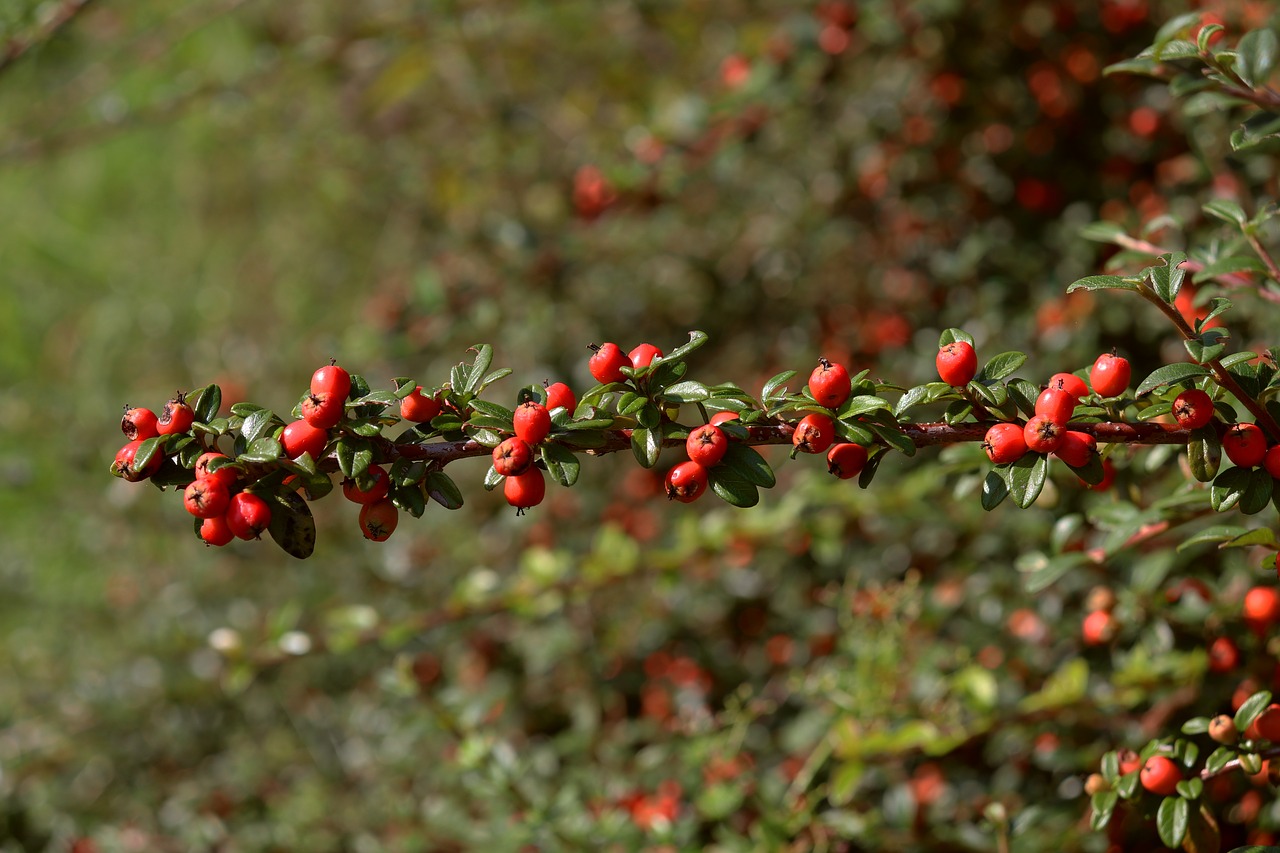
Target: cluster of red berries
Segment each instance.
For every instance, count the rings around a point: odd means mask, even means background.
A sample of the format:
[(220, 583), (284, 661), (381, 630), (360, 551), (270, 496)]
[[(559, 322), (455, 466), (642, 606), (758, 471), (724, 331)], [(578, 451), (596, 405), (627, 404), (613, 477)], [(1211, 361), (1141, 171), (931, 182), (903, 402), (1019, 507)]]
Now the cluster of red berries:
[[(552, 427), (551, 411), (546, 404), (530, 399), (517, 405), (513, 419), (513, 435), (505, 439), (492, 450), (493, 470), (503, 477), (503, 494), (507, 502), (517, 509), (518, 514), (541, 503), (546, 494), (546, 483), (542, 471), (536, 464), (535, 450), (548, 436)], [(561, 382), (548, 387), (547, 399), (551, 400), (551, 388), (556, 387), (557, 403), (570, 410), (577, 404), (571, 390)]]
[[(828, 472), (842, 479), (857, 477), (868, 461), (869, 455), (866, 448), (854, 442), (838, 441), (836, 423), (832, 415), (825, 412), (810, 412), (797, 424), (792, 435), (793, 446), (797, 452), (816, 454), (827, 452)], [(811, 395), (819, 405), (833, 412), (845, 404), (851, 393), (851, 377), (843, 365), (820, 358), (819, 363), (810, 374), (808, 386)]]
[(194, 469), (196, 479), (185, 488), (183, 495), (184, 508), (200, 521), (199, 537), (209, 545), (222, 546), (237, 538), (247, 540), (260, 538), (271, 522), (272, 512), (269, 503), (260, 496), (247, 490), (235, 491), (240, 472), (231, 462), (230, 458), (217, 451), (210, 451), (199, 456)]
[(157, 436), (182, 434), (190, 430), (194, 420), (194, 412), (181, 391), (175, 397), (166, 402), (159, 417), (149, 408), (126, 406), (120, 427), (128, 442), (117, 453), (111, 467), (112, 474), (132, 482), (143, 480), (153, 475), (163, 463), (163, 458), (158, 454), (153, 454), (139, 466), (136, 462), (136, 454), (144, 442)]

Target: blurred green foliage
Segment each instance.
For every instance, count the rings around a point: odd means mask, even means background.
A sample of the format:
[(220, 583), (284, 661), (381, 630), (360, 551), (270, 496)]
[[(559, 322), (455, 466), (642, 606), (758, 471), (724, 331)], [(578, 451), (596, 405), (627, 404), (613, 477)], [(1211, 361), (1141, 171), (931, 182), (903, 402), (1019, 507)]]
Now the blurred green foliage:
[[(1034, 510), (981, 512), (973, 446), (889, 461), (867, 493), (774, 453), (783, 481), (755, 511), (666, 505), (650, 474), (617, 457), (585, 464), (581, 484), (520, 519), (479, 487), (483, 463), (456, 465), (469, 505), (452, 515), (435, 506), (380, 547), (359, 539), (353, 509), (334, 496), (315, 506), (322, 544), (305, 565), (268, 546), (199, 547), (177, 497), (108, 478), (120, 404), (159, 406), (175, 390), (219, 381), (228, 397), (288, 409), (314, 368), (332, 356), (381, 384), (400, 374), (438, 385), (469, 345), (488, 340), (518, 385), (552, 378), (586, 386), (587, 342), (679, 344), (696, 327), (712, 334), (695, 367), (702, 379), (754, 386), (782, 368), (808, 370), (820, 354), (908, 385), (929, 378), (939, 329), (963, 326), (985, 353), (1027, 348), (1031, 378), (1088, 365), (1101, 348), (1122, 347), (1141, 376), (1170, 357), (1168, 330), (1137, 301), (1062, 293), (1104, 261), (1078, 229), (1103, 215), (1136, 230), (1164, 213), (1193, 217), (1210, 186), (1264, 187), (1275, 166), (1234, 160), (1210, 142), (1225, 116), (1202, 116), (1184, 142), (1163, 87), (1099, 71), (1146, 46), (1170, 3), (801, 3), (151, 2), (91, 4), (61, 28), (44, 27), (60, 3), (13, 4), (0, 14), (0, 39), (33, 41), (0, 81), (0, 515), (0, 850), (454, 850), (583, 849), (1106, 850), (1108, 839), (1087, 832), (1082, 780), (1108, 748), (1145, 742), (1178, 711), (1215, 712), (1240, 675), (1207, 673), (1203, 643), (1233, 615), (1252, 568), (1242, 555), (1122, 547), (1137, 513), (1180, 480), (1172, 450), (1135, 451), (1116, 488), (1134, 504), (1057, 477)], [(1081, 649), (1082, 601), (1094, 585), (1114, 587), (1122, 632), (1113, 645)], [(1169, 595), (1179, 576), (1203, 576), (1215, 595)], [(1239, 340), (1269, 332), (1243, 297)], [(1241, 637), (1258, 676), (1267, 665), (1263, 640)], [(1246, 3), (1227, 23), (1258, 25)], [(1256, 823), (1280, 824), (1273, 803)]]

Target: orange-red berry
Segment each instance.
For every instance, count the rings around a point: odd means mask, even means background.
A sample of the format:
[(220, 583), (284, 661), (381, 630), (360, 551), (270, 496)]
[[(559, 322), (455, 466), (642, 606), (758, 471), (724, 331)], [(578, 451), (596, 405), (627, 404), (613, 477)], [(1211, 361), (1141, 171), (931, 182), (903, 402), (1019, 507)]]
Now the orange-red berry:
[(1058, 388), (1066, 391), (1078, 400), (1088, 395), (1089, 391), (1088, 387), (1084, 380), (1072, 373), (1060, 372), (1053, 375), (1047, 384), (1047, 388)]
[(157, 420), (156, 428), (159, 435), (181, 434), (187, 432), (191, 427), (194, 421), (194, 412), (186, 402), (184, 393), (179, 392), (175, 397), (167, 402)]
[(1063, 434), (1066, 430), (1061, 425), (1044, 415), (1037, 415), (1028, 420), (1024, 428), (1024, 439), (1027, 446), (1031, 451), (1041, 453), (1049, 453), (1055, 451), (1061, 446)]
[(202, 519), (223, 515), (228, 507), (231, 497), (226, 484), (214, 477), (194, 480), (184, 489), (184, 506), (190, 514)]
[(402, 419), (417, 423), (428, 422), (440, 414), (442, 405), (436, 396), (424, 394), (421, 385), (415, 387), (414, 391), (400, 400), (400, 415)]
[(1109, 611), (1098, 610), (1090, 613), (1085, 617), (1082, 626), (1082, 637), (1085, 645), (1097, 645), (1108, 642), (1115, 636), (1116, 630), (1115, 619)]
[(1086, 466), (1096, 454), (1097, 441), (1091, 434), (1072, 430), (1063, 430), (1058, 448), (1053, 453), (1070, 467), (1079, 468)]
[(341, 420), (344, 414), (344, 398), (339, 398), (330, 392), (311, 392), (301, 401), (300, 412), (304, 420), (311, 425), (319, 429), (327, 430), (337, 425)]
[(1209, 394), (1202, 390), (1193, 388), (1182, 392), (1175, 398), (1172, 408), (1172, 413), (1177, 423), (1185, 429), (1194, 429), (1206, 426), (1214, 419), (1215, 409), (1212, 399)]
[(685, 503), (689, 503), (697, 499), (706, 491), (708, 484), (708, 477), (706, 468), (691, 460), (679, 464), (670, 469), (666, 477), (665, 488), (668, 499)]
[(544, 440), (551, 430), (552, 423), (548, 409), (541, 403), (531, 400), (519, 405), (514, 414), (514, 431), (516, 436), (522, 439), (531, 446), (536, 446)]
[(158, 419), (155, 413), (149, 409), (126, 406), (121, 423), (122, 433), (130, 440), (145, 440), (158, 435)]
[(247, 540), (259, 538), (261, 533), (269, 526), (272, 513), (269, 505), (260, 497), (248, 492), (241, 492), (232, 496), (225, 515), (226, 522), (236, 537)]
[(614, 343), (606, 343), (598, 346), (592, 345), (593, 353), (588, 364), (589, 371), (598, 383), (605, 384), (625, 381), (625, 377), (621, 372), (621, 367), (632, 367), (632, 362), (624, 352)]
[(329, 393), (340, 401), (345, 401), (350, 394), (352, 385), (349, 372), (332, 362), (316, 370), (311, 379), (309, 389), (314, 394)]
[(709, 468), (721, 461), (728, 449), (728, 437), (717, 425), (705, 424), (693, 430), (686, 440), (686, 450), (690, 460), (699, 463), (704, 467)]
[(827, 454), (828, 472), (841, 479), (848, 479), (858, 476), (865, 466), (868, 459), (868, 453), (865, 447), (851, 442), (843, 442), (832, 445)]
[(506, 477), (503, 486), (504, 497), (511, 506), (516, 507), (518, 514), (541, 503), (545, 496), (546, 484), (542, 471), (536, 467), (530, 467), (521, 474)]
[(936, 358), (936, 366), (941, 380), (947, 384), (956, 387), (965, 386), (974, 378), (977, 368), (977, 357), (973, 346), (966, 341), (955, 341), (940, 348)]
[(1264, 461), (1268, 449), (1265, 434), (1255, 423), (1239, 423), (1226, 430), (1221, 441), (1223, 451), (1234, 465), (1244, 468), (1255, 467)]
[(354, 479), (345, 479), (342, 485), (343, 494), (346, 499), (357, 504), (366, 505), (372, 504), (382, 500), (388, 495), (391, 485), (389, 476), (386, 470), (377, 464), (371, 464), (366, 471), (373, 481), (368, 491), (361, 490)]
[(838, 408), (849, 398), (851, 391), (851, 379), (846, 368), (839, 364), (831, 362), (824, 358), (820, 358), (819, 364), (811, 373), (809, 380), (809, 389), (816, 402), (820, 405), (832, 409)]
[(398, 509), (390, 499), (384, 498), (363, 505), (360, 511), (358, 521), (361, 530), (364, 537), (372, 541), (381, 542), (389, 538), (398, 525)]
[(795, 428), (792, 438), (792, 442), (796, 449), (802, 452), (816, 454), (826, 452), (835, 440), (835, 428), (833, 420), (829, 416), (818, 413), (811, 413), (802, 419)]
[(1015, 423), (1004, 422), (991, 425), (985, 436), (982, 446), (991, 461), (996, 464), (1009, 464), (1022, 457), (1028, 451), (1023, 427)]
[(1145, 789), (1160, 796), (1172, 796), (1176, 791), (1178, 782), (1182, 781), (1182, 775), (1176, 763), (1167, 756), (1159, 755), (1153, 755), (1147, 759), (1142, 768), (1139, 778), (1142, 785)]
[(1111, 353), (1104, 353), (1097, 358), (1090, 372), (1090, 383), (1096, 393), (1105, 398), (1118, 397), (1128, 389), (1131, 375), (1131, 366), (1127, 359)]
[(548, 409), (564, 408), (571, 414), (575, 411), (577, 403), (575, 395), (568, 385), (562, 382), (557, 382), (545, 386), (545, 404)]
[(1064, 389), (1051, 386), (1041, 392), (1036, 402), (1034, 414), (1047, 416), (1056, 423), (1060, 425), (1065, 425), (1070, 422), (1078, 401), (1076, 397)]
[(655, 358), (659, 358), (663, 356), (663, 351), (654, 345), (647, 343), (642, 343), (634, 348), (628, 353), (628, 357), (633, 367), (638, 370), (650, 366)]
[(221, 515), (203, 519), (199, 532), (199, 536), (208, 546), (224, 546), (234, 539), (235, 535), (228, 524), (225, 515)]
[(287, 458), (294, 460), (305, 453), (310, 455), (313, 460), (318, 460), (322, 455), (328, 441), (328, 435), (326, 430), (316, 428), (304, 420), (297, 420), (287, 425), (282, 432), (280, 440)]
[(532, 450), (529, 445), (524, 439), (514, 436), (504, 440), (493, 450), (492, 459), (495, 472), (503, 476), (513, 476), (521, 474), (528, 470), (534, 461)]

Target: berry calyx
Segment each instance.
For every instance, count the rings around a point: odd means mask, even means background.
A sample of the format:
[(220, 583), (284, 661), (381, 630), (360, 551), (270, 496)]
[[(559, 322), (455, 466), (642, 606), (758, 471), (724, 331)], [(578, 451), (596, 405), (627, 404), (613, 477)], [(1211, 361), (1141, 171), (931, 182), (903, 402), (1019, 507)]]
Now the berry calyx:
[(954, 387), (966, 386), (974, 377), (977, 370), (977, 357), (973, 346), (966, 341), (955, 341), (940, 348), (935, 360), (939, 376), (943, 382)]
[(377, 542), (384, 541), (389, 538), (398, 525), (398, 509), (390, 499), (383, 498), (364, 505), (360, 511), (358, 521), (362, 533), (365, 538)]
[(811, 413), (801, 420), (793, 432), (792, 441), (795, 448), (800, 452), (816, 454), (826, 452), (833, 442), (835, 437), (835, 429), (833, 420), (829, 416), (818, 413)]
[(310, 455), (313, 460), (318, 460), (322, 455), (328, 440), (327, 431), (313, 426), (304, 420), (297, 420), (287, 425), (282, 432), (280, 440), (286, 456), (290, 459), (296, 459), (305, 453)]
[(614, 343), (606, 343), (601, 345), (590, 345), (594, 351), (588, 363), (589, 372), (600, 384), (606, 384), (625, 381), (626, 377), (621, 372), (621, 367), (632, 367), (632, 362), (624, 352)]
[(1127, 359), (1112, 353), (1104, 353), (1097, 358), (1090, 371), (1090, 383), (1095, 393), (1104, 398), (1118, 397), (1128, 389), (1131, 376), (1131, 366)]
[(520, 437), (510, 437), (501, 442), (493, 451), (492, 456), (494, 470), (500, 475), (509, 477), (521, 474), (528, 470), (533, 462), (533, 453), (528, 443)]
[(341, 420), (344, 414), (344, 398), (340, 398), (330, 392), (311, 392), (305, 397), (300, 405), (300, 413), (303, 419), (312, 426), (318, 429), (327, 430), (337, 425)]
[(1082, 432), (1070, 430), (1063, 430), (1059, 445), (1054, 454), (1067, 465), (1074, 468), (1081, 468), (1086, 466), (1096, 454), (1097, 441), (1092, 435)]
[(189, 513), (198, 518), (206, 519), (226, 513), (231, 497), (226, 485), (218, 479), (206, 478), (193, 481), (184, 489), (184, 506)]
[(1057, 424), (1062, 425), (1069, 423), (1076, 407), (1078, 399), (1065, 389), (1051, 386), (1041, 392), (1036, 402), (1034, 414), (1047, 416)]
[(1049, 453), (1055, 451), (1061, 446), (1063, 433), (1066, 431), (1061, 425), (1044, 415), (1037, 415), (1028, 420), (1024, 428), (1024, 439), (1028, 449), (1034, 452), (1043, 453)]
[(843, 442), (832, 445), (827, 454), (828, 472), (841, 479), (850, 479), (859, 475), (865, 466), (868, 459), (868, 452), (863, 446), (850, 442)]
[(693, 430), (686, 440), (686, 450), (690, 460), (696, 462), (704, 467), (709, 468), (721, 461), (728, 449), (728, 437), (718, 426), (711, 424), (706, 424)]
[(998, 465), (1011, 463), (1022, 457), (1026, 453), (1027, 449), (1023, 426), (1015, 423), (1004, 422), (992, 425), (986, 432), (982, 447), (991, 461)]
[(414, 391), (400, 400), (400, 415), (402, 419), (417, 423), (428, 422), (440, 414), (442, 407), (440, 402), (435, 395), (429, 396), (423, 393), (422, 386), (415, 386)]
[(1089, 389), (1084, 380), (1075, 374), (1060, 371), (1052, 376), (1047, 384), (1047, 388), (1056, 388), (1066, 391), (1078, 400), (1088, 395)]
[(343, 496), (351, 502), (363, 505), (369, 505), (380, 501), (388, 495), (391, 483), (387, 470), (376, 464), (370, 464), (367, 470), (368, 475), (373, 481), (368, 490), (362, 490), (354, 479), (345, 479), (342, 485)]
[(708, 477), (706, 468), (691, 460), (678, 464), (668, 471), (665, 481), (665, 489), (668, 499), (690, 504), (706, 491), (708, 484)]
[(199, 537), (209, 546), (224, 546), (233, 540), (235, 536), (224, 515), (221, 515), (203, 519), (199, 531)]
[(523, 473), (506, 477), (503, 486), (503, 494), (508, 503), (517, 509), (517, 515), (523, 515), (524, 511), (541, 503), (545, 496), (546, 488), (545, 479), (542, 472), (539, 468), (531, 466)]
[(1153, 755), (1147, 759), (1143, 765), (1139, 775), (1140, 782), (1144, 788), (1154, 794), (1161, 796), (1172, 796), (1176, 791), (1178, 782), (1182, 781), (1182, 775), (1176, 763), (1165, 755)]
[(1268, 451), (1265, 433), (1254, 423), (1240, 423), (1228, 428), (1221, 440), (1222, 449), (1232, 463), (1241, 468), (1252, 468), (1262, 463)]
[(157, 420), (156, 427), (158, 435), (182, 434), (187, 432), (191, 427), (194, 421), (194, 412), (186, 402), (184, 392), (178, 392), (175, 397), (167, 402)]
[(317, 369), (313, 374), (309, 387), (312, 394), (329, 393), (340, 401), (345, 401), (350, 394), (352, 385), (349, 372), (338, 366), (332, 359), (330, 364)]
[(519, 405), (514, 414), (514, 431), (517, 437), (522, 439), (531, 446), (535, 446), (543, 441), (551, 430), (552, 423), (548, 408), (541, 403), (531, 400)]
[(265, 500), (254, 494), (247, 492), (241, 492), (232, 496), (225, 515), (226, 523), (237, 538), (246, 540), (260, 538), (260, 534), (269, 526), (271, 518), (271, 509)]
[(559, 408), (564, 408), (571, 414), (575, 411), (577, 404), (576, 397), (568, 385), (563, 382), (557, 382), (545, 386), (545, 399), (544, 404), (550, 411)]
[(158, 435), (158, 417), (150, 409), (125, 406), (125, 410), (121, 423), (122, 433), (130, 440), (145, 440)]
[(1212, 399), (1209, 394), (1202, 390), (1193, 388), (1180, 393), (1172, 405), (1172, 413), (1179, 426), (1188, 429), (1196, 429), (1205, 426), (1211, 422), (1214, 417), (1215, 411)]
[(628, 353), (628, 357), (633, 367), (638, 370), (650, 366), (655, 358), (659, 358), (663, 356), (663, 351), (654, 345), (647, 343), (642, 343), (634, 348)]
[(837, 363), (833, 363), (824, 358), (820, 358), (818, 366), (811, 373), (809, 380), (810, 392), (818, 404), (830, 409), (835, 409), (847, 400), (851, 392), (851, 380), (846, 368)]

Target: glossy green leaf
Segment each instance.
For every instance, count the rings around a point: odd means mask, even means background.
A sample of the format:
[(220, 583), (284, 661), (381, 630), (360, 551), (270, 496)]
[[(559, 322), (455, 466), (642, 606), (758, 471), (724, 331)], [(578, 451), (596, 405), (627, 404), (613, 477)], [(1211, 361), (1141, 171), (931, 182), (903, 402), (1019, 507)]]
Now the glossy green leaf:
[(240, 431), (246, 442), (251, 443), (264, 435), (273, 427), (275, 418), (274, 414), (270, 409), (262, 408), (251, 412), (245, 418)]
[(1221, 472), (1213, 481), (1210, 492), (1211, 505), (1215, 511), (1222, 512), (1233, 508), (1242, 501), (1252, 484), (1251, 470), (1237, 467), (1232, 467)]
[(486, 400), (475, 398), (468, 403), (476, 413), (506, 423), (506, 429), (510, 429), (514, 416), (514, 410)]
[(759, 491), (755, 484), (740, 476), (735, 469), (720, 464), (708, 470), (708, 480), (711, 490), (721, 499), (734, 506), (742, 508), (752, 507), (759, 503)]
[(1011, 375), (1024, 365), (1027, 359), (1026, 354), (1018, 351), (1008, 351), (993, 356), (981, 369), (975, 378), (978, 383), (988, 383), (1001, 380)]
[(1010, 496), (1020, 508), (1027, 508), (1035, 501), (1043, 488), (1047, 475), (1047, 456), (1030, 452), (1011, 464), (1005, 469)]
[(1145, 271), (1151, 283), (1152, 289), (1166, 304), (1172, 304), (1180, 290), (1186, 274), (1186, 270), (1182, 265), (1187, 259), (1186, 253), (1178, 252), (1162, 254), (1158, 259), (1164, 263), (1159, 266), (1148, 267)]
[(1236, 48), (1237, 60), (1234, 70), (1248, 86), (1259, 88), (1267, 85), (1280, 55), (1280, 42), (1275, 31), (1269, 27), (1263, 27), (1248, 32), (1240, 38)]
[(1188, 362), (1178, 362), (1160, 367), (1147, 376), (1138, 386), (1135, 392), (1135, 397), (1141, 397), (1160, 387), (1185, 381), (1191, 379), (1210, 375), (1210, 371), (1202, 365)]
[(344, 476), (354, 479), (358, 479), (373, 461), (372, 449), (369, 443), (361, 438), (346, 436), (339, 439), (334, 449), (340, 469)]
[(1253, 694), (1240, 705), (1233, 718), (1237, 731), (1243, 733), (1256, 718), (1268, 707), (1272, 700), (1272, 692), (1263, 690)]
[(243, 453), (238, 455), (237, 461), (253, 463), (265, 463), (275, 461), (282, 458), (284, 454), (283, 448), (279, 441), (269, 437), (263, 437), (250, 442)]
[(1280, 150), (1280, 115), (1269, 111), (1263, 111), (1250, 116), (1230, 135), (1230, 143), (1234, 151), (1242, 153), (1274, 153)]
[(1157, 811), (1157, 827), (1160, 838), (1170, 848), (1180, 847), (1187, 831), (1189, 819), (1189, 804), (1187, 800), (1177, 796), (1165, 797)]
[(313, 553), (316, 540), (316, 529), (314, 519), (308, 506), (302, 498), (292, 491), (281, 491), (262, 496), (268, 501), (271, 511), (268, 533), (281, 549), (297, 559), (306, 559)]
[(982, 485), (981, 499), (983, 510), (991, 511), (1001, 504), (1010, 493), (1005, 479), (998, 470), (992, 470), (987, 473)]
[(1111, 243), (1116, 243), (1118, 239), (1126, 236), (1125, 229), (1117, 223), (1106, 221), (1094, 221), (1080, 230), (1080, 237), (1094, 242)]
[(972, 347), (975, 343), (973, 337), (962, 329), (953, 328), (949, 328), (942, 331), (939, 341), (939, 349), (958, 341), (962, 341), (967, 343)]
[(497, 473), (494, 467), (491, 465), (486, 473), (482, 483), (485, 491), (491, 491), (503, 482), (504, 476)]
[(690, 339), (688, 342), (674, 349), (664, 357), (666, 361), (678, 361), (684, 359), (693, 352), (702, 346), (708, 341), (709, 337), (705, 332), (694, 330), (689, 333)]
[(661, 399), (675, 403), (689, 403), (703, 401), (709, 399), (711, 394), (708, 388), (701, 383), (693, 380), (685, 380), (669, 386), (661, 393)]
[(489, 344), (478, 344), (468, 349), (476, 353), (475, 357), (471, 365), (465, 369), (464, 386), (456, 389), (468, 394), (476, 394), (492, 362), (493, 350)]
[(780, 373), (768, 380), (763, 387), (761, 396), (762, 402), (768, 403), (776, 397), (785, 394), (785, 390), (784, 385), (797, 375), (797, 371), (793, 370), (789, 370)]
[(1176, 547), (1179, 552), (1201, 544), (1225, 542), (1244, 535), (1249, 532), (1247, 528), (1237, 525), (1215, 525), (1204, 529), (1185, 539)]
[(576, 455), (571, 450), (554, 443), (544, 443), (541, 447), (541, 457), (544, 461), (551, 476), (561, 486), (570, 487), (575, 484), (579, 476), (581, 464)]
[(776, 483), (775, 475), (768, 463), (760, 453), (750, 446), (734, 442), (729, 444), (728, 450), (719, 465), (731, 470), (739, 477), (761, 488), (772, 488)]
[(657, 463), (661, 447), (661, 434), (659, 430), (642, 427), (638, 427), (632, 431), (631, 444), (632, 452), (639, 464), (646, 468), (653, 468)]
[(1200, 482), (1211, 482), (1217, 474), (1221, 463), (1222, 452), (1220, 439), (1212, 425), (1192, 430), (1187, 446), (1188, 460), (1193, 477)]
[(1104, 289), (1112, 289), (1132, 291), (1137, 291), (1139, 288), (1138, 284), (1120, 277), (1111, 275), (1095, 275), (1079, 279), (1068, 286), (1066, 292), (1070, 293), (1078, 291), (1092, 291)]
[(1243, 226), (1247, 221), (1247, 216), (1241, 206), (1235, 201), (1228, 199), (1216, 199), (1203, 205), (1202, 210), (1208, 215), (1228, 223)]
[(447, 509), (453, 510), (460, 509), (464, 504), (463, 495), (453, 479), (443, 471), (433, 470), (426, 477), (423, 484), (428, 497)]
[(208, 423), (216, 418), (221, 407), (222, 401), (221, 388), (215, 384), (211, 384), (189, 395), (188, 401), (194, 413), (195, 420), (199, 422)]

